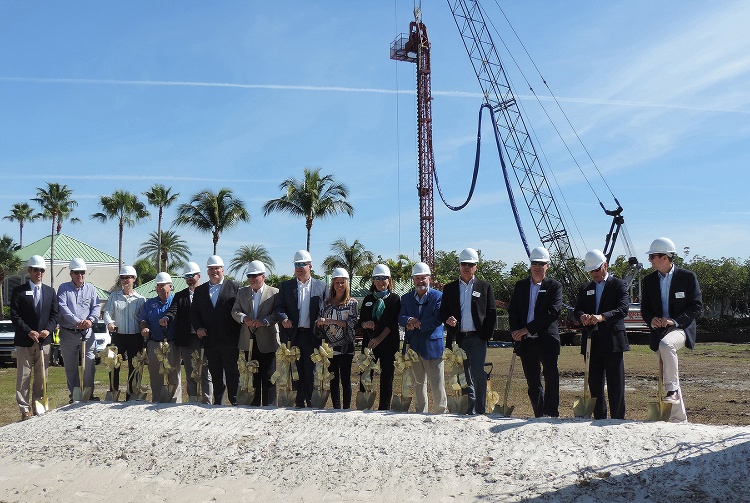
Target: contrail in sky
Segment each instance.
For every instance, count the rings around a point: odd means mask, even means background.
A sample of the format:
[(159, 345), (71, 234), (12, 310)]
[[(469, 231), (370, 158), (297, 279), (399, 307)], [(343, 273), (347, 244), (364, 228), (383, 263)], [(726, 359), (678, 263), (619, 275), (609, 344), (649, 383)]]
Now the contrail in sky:
[[(4, 77), (0, 77), (0, 82), (17, 82), (47, 84), (121, 85), (144, 86), (203, 87), (278, 90), (324, 92), (338, 92), (376, 94), (414, 94), (415, 90), (399, 90), (380, 88), (358, 88), (339, 86), (315, 86), (264, 84), (253, 84), (177, 81), (131, 80), (65, 78)], [(646, 102), (567, 97), (557, 97), (557, 101), (564, 102), (598, 105), (649, 108), (674, 109), (711, 112), (750, 114), (750, 110), (663, 104)], [(443, 91), (433, 90), (432, 95), (447, 97), (482, 99), (483, 93), (456, 91)], [(525, 95), (518, 95), (518, 99), (535, 100), (537, 96)], [(551, 96), (538, 96), (539, 101), (553, 101)]]

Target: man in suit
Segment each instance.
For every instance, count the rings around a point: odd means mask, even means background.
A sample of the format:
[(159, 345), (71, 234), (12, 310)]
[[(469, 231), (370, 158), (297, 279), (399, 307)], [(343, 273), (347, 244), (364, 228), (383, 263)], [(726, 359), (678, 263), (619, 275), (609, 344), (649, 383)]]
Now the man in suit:
[(280, 346), (280, 342), (274, 307), (275, 296), (280, 291), (276, 288), (265, 284), (265, 265), (260, 261), (256, 260), (251, 262), (245, 272), (249, 286), (240, 288), (235, 301), (232, 313), (233, 318), (241, 325), (240, 337), (238, 346), (241, 351), (249, 352), (250, 341), (254, 340), (250, 359), (258, 361), (258, 371), (253, 377), (253, 385), (255, 392), (251, 405), (255, 406), (264, 405), (269, 405), (275, 402), (276, 394), (275, 385), (270, 381), (275, 369), (275, 352)]
[[(193, 361), (192, 356), (195, 351), (200, 351), (202, 345), (191, 324), (191, 308), (195, 290), (200, 281), (200, 268), (196, 262), (190, 262), (184, 267), (183, 276), (188, 287), (175, 294), (170, 307), (160, 322), (161, 326), (166, 326), (170, 323), (174, 323), (175, 336), (174, 343), (178, 351), (183, 364), (185, 368), (188, 397), (197, 397), (197, 381), (193, 376)], [(201, 390), (202, 396), (198, 399), (203, 403), (208, 404), (212, 402), (213, 387), (208, 366), (204, 364), (201, 375)]]
[(433, 394), (433, 411), (438, 414), (447, 412), (447, 397), (445, 387), (444, 366), (443, 355), (445, 347), (443, 324), (440, 320), (440, 311), (443, 293), (430, 287), (431, 273), (429, 266), (423, 262), (417, 262), (412, 269), (412, 277), (415, 288), (401, 297), (401, 309), (399, 315), (399, 324), (406, 328), (405, 341), (419, 356), (419, 361), (413, 364), (415, 379), (415, 402), (416, 412), (423, 413), (428, 412), (427, 384), (430, 384)]
[(607, 384), (610, 412), (610, 418), (615, 419), (625, 419), (625, 390), (624, 351), (630, 351), (624, 323), (629, 307), (629, 296), (625, 282), (609, 274), (607, 259), (601, 251), (594, 249), (586, 253), (584, 269), (591, 274), (592, 281), (583, 285), (578, 293), (574, 316), (584, 326), (582, 348), (584, 354), (588, 336), (592, 338), (589, 375), (589, 387), (592, 397), (596, 398), (594, 413), (594, 419), (607, 419), (607, 406), (604, 396), (605, 375)]
[(493, 290), (490, 284), (475, 277), (479, 258), (477, 251), (472, 248), (466, 248), (459, 255), (460, 278), (444, 286), (439, 320), (448, 326), (448, 347), (455, 340), (460, 348), (466, 352), (468, 359), (464, 361), (469, 401), (467, 414), (484, 414), (486, 410), (487, 379), (484, 369), (487, 350), (487, 341), (491, 339), (494, 332), (497, 314)]
[[(559, 418), (559, 378), (558, 359), (561, 347), (557, 321), (562, 307), (562, 287), (559, 282), (546, 276), (550, 260), (549, 252), (543, 247), (537, 247), (530, 252), (531, 278), (520, 280), (515, 284), (508, 308), (509, 326), (514, 343), (514, 350), (520, 358), (528, 387), (528, 393), (535, 417), (549, 416)], [(544, 387), (542, 383), (542, 372), (544, 377)]]
[[(41, 284), (46, 267), (44, 259), (38, 255), (32, 255), (27, 264), (29, 280), (13, 289), (11, 294), (10, 309), (11, 321), (15, 329), (14, 341), (17, 363), (16, 398), (21, 414), (21, 421), (32, 417), (32, 404), (43, 397), (43, 384), (49, 364), (51, 336), (56, 329), (58, 314), (58, 301), (54, 288)], [(30, 399), (31, 374), (33, 373), (33, 392)]]
[(327, 296), (327, 286), (324, 282), (311, 277), (311, 256), (307, 250), (299, 250), (294, 255), (295, 278), (281, 283), (279, 291), (275, 299), (275, 310), (277, 318), (281, 325), (280, 336), (282, 344), (290, 341), (292, 346), (299, 347), (301, 356), (297, 363), (299, 378), (297, 385), (296, 406), (300, 408), (305, 407), (310, 407), (314, 384), (313, 380), (314, 364), (311, 359), (314, 349), (320, 345), (321, 340), (314, 335), (314, 325), (322, 309)]
[(221, 404), (225, 390), (227, 393), (227, 400), (232, 405), (236, 405), (236, 397), (239, 384), (238, 349), (240, 326), (231, 316), (239, 285), (233, 281), (224, 278), (224, 262), (218, 255), (212, 255), (207, 262), (207, 273), (210, 280), (196, 288), (191, 307), (191, 322), (199, 339), (204, 339), (204, 346), (213, 385), (214, 404)]
[(684, 399), (679, 380), (677, 352), (683, 347), (694, 348), (696, 340), (696, 318), (700, 315), (702, 308), (702, 296), (696, 275), (692, 272), (675, 266), (673, 260), (677, 253), (674, 243), (670, 239), (662, 237), (653, 241), (647, 255), (654, 271), (643, 279), (641, 311), (644, 321), (651, 327), (650, 342), (651, 349), (656, 352), (663, 363), (663, 381), (667, 395), (664, 402), (672, 404), (670, 422), (687, 422)]

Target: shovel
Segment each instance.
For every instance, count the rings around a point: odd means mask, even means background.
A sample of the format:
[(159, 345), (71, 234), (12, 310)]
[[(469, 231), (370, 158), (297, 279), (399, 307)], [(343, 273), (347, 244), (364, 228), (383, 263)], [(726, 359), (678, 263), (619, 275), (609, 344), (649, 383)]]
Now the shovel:
[[(165, 370), (170, 369), (168, 356), (172, 349), (172, 345), (167, 342), (166, 337), (166, 327), (163, 331), (164, 335), (164, 340), (157, 349), (157, 351), (161, 351), (164, 359), (162, 362), (162, 366), (165, 371), (163, 375), (163, 386), (161, 387), (159, 401), (162, 403), (176, 402), (175, 392), (178, 385), (169, 383), (169, 372)], [(166, 350), (163, 349), (166, 342)]]
[[(364, 360), (358, 359), (358, 365), (360, 369), (360, 388), (356, 397), (356, 406), (358, 410), (367, 410), (372, 408), (376, 399), (376, 393), (373, 389), (372, 380), (373, 373), (379, 372), (379, 367), (375, 369), (375, 357), (370, 348), (364, 348), (363, 353), (366, 356)], [(364, 375), (370, 376), (363, 380)]]
[(45, 367), (43, 346), (40, 340), (39, 342), (42, 358), (41, 357), (43, 367), (42, 378), (43, 395), (41, 401), (37, 400), (34, 404), (35, 409), (37, 415), (41, 415), (45, 413), (54, 408), (48, 398), (47, 391), (46, 377), (46, 373), (47, 369)]
[(115, 402), (119, 400), (120, 390), (115, 390), (113, 384), (113, 371), (109, 371), (109, 389), (105, 396), (105, 401)]
[[(413, 398), (409, 396), (403, 396), (409, 393), (409, 388), (407, 380), (404, 377), (407, 372), (413, 372), (410, 366), (404, 369), (402, 380), (402, 388), (399, 394), (394, 394), (391, 401), (390, 410), (397, 412), (408, 412)], [(409, 344), (402, 342), (402, 350), (401, 348), (402, 355), (406, 355)]]
[(502, 405), (496, 405), (492, 412), (495, 414), (499, 414), (507, 417), (511, 417), (514, 407), (515, 406), (508, 406), (508, 398), (517, 355), (516, 354), (514, 349), (513, 351), (508, 376), (505, 388), (503, 403)]
[(239, 357), (243, 362), (245, 364), (239, 367), (244, 367), (245, 371), (240, 373), (240, 384), (236, 399), (238, 405), (251, 405), (255, 395), (255, 389), (252, 382), (253, 378), (253, 374), (249, 367), (253, 345), (253, 341), (251, 338), (249, 345), (249, 349), (247, 353), (247, 357), (243, 358), (242, 352)]
[(147, 339), (143, 339), (143, 350), (136, 355), (133, 369), (128, 379), (128, 386), (130, 386), (131, 392), (131, 398), (136, 401), (145, 401), (147, 398), (147, 393), (142, 388), (142, 378), (143, 370), (147, 356), (146, 353)]
[(578, 418), (590, 418), (593, 412), (596, 402), (596, 397), (590, 397), (588, 393), (588, 379), (590, 364), (590, 358), (591, 344), (592, 338), (590, 333), (587, 341), (585, 359), (586, 363), (585, 368), (584, 381), (583, 385), (584, 389), (583, 397), (576, 397), (573, 407), (574, 416)]
[(204, 359), (204, 350), (203, 341), (201, 338), (200, 343), (200, 351), (196, 350), (191, 357), (193, 358), (194, 362), (192, 376), (196, 381), (196, 396), (192, 395), (188, 397), (188, 401), (194, 403), (198, 403), (202, 401), (202, 382)]
[(672, 404), (663, 402), (662, 398), (663, 386), (663, 363), (660, 357), (659, 359), (659, 369), (657, 395), (657, 402), (652, 402), (648, 403), (648, 420), (653, 421), (669, 421), (671, 414)]
[(84, 383), (86, 360), (86, 335), (89, 330), (85, 330), (81, 337), (81, 356), (80, 379), (79, 387), (74, 387), (72, 401), (88, 401), (93, 393), (93, 388), (89, 387), (84, 387)]

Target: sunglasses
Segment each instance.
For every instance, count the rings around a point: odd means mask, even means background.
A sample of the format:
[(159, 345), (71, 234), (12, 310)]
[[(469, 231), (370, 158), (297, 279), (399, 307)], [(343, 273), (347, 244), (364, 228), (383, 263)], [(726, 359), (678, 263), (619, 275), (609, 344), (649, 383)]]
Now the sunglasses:
[(390, 277), (386, 276), (378, 275), (380, 276), (373, 276), (373, 280), (378, 281), (384, 281)]
[(294, 267), (297, 268), (302, 268), (311, 263), (307, 262), (294, 262)]
[(41, 268), (32, 267), (31, 270), (33, 272), (45, 272), (45, 269)]
[(656, 258), (660, 258), (664, 256), (664, 254), (658, 253), (652, 253), (654, 254), (649, 254), (648, 257), (649, 260), (652, 260)]
[(185, 274), (182, 276), (186, 279), (190, 279), (195, 277), (198, 273), (192, 273), (190, 274)]
[(135, 279), (135, 276), (120, 276), (121, 281), (122, 280), (131, 279)]
[(247, 274), (247, 278), (253, 278), (253, 279), (258, 277), (262, 275), (263, 275), (263, 273), (259, 273), (257, 274)]
[(537, 261), (531, 261), (531, 265), (534, 266), (544, 266), (546, 263), (547, 262)]
[(601, 265), (595, 269), (594, 269), (588, 272), (592, 273), (601, 271), (602, 268), (604, 264)]
[(461, 262), (460, 265), (462, 267), (471, 267), (476, 266), (476, 263), (465, 262)]
[(72, 274), (77, 275), (85, 275), (86, 273), (86, 271), (71, 271)]

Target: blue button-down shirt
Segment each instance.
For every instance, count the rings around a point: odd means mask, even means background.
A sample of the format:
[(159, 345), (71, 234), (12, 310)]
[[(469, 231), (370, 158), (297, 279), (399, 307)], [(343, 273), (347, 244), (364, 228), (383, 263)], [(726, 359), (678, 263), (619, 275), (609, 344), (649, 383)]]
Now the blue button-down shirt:
[(460, 305), (461, 313), (461, 322), (460, 331), (465, 332), (470, 332), (475, 330), (471, 308), (472, 295), (473, 293), (474, 277), (466, 284), (462, 279), (459, 279)]
[(150, 333), (151, 340), (158, 341), (164, 341), (166, 336), (166, 340), (170, 341), (174, 341), (174, 323), (170, 323), (168, 327), (163, 327), (159, 324), (159, 320), (163, 317), (171, 305), (174, 296), (171, 293), (168, 298), (162, 302), (159, 296), (146, 300), (140, 320), (147, 322)]
[(89, 283), (83, 283), (80, 288), (76, 288), (74, 282), (67, 282), (60, 285), (58, 289), (59, 313), (59, 322), (61, 327), (69, 329), (76, 329), (77, 324), (81, 321), (87, 319), (94, 323), (98, 321), (100, 313), (100, 307), (95, 288)]
[(660, 271), (658, 275), (660, 282), (660, 288), (662, 308), (662, 317), (666, 318), (670, 317), (668, 305), (669, 301), (669, 295), (674, 269), (674, 265), (673, 265), (669, 272), (664, 276)]
[(598, 315), (600, 302), (603, 290), (609, 275), (609, 273), (607, 273), (601, 282), (595, 283), (596, 306), (596, 313)]

